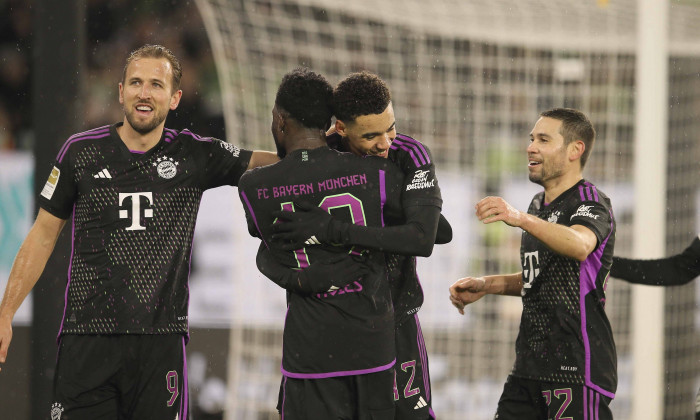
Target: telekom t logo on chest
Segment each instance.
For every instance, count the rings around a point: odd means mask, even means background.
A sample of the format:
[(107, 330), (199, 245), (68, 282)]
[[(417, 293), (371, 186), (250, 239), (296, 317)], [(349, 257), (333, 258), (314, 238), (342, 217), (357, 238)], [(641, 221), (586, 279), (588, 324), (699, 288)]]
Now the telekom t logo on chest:
[[(144, 205), (143, 216), (145, 218), (153, 218), (153, 208), (146, 208), (153, 205), (153, 201), (152, 192), (140, 192), (138, 193), (119, 193), (119, 205), (121, 208), (123, 204), (128, 208), (119, 210), (119, 218), (124, 219), (131, 218), (132, 224), (125, 230), (144, 230), (147, 228), (141, 225), (141, 197), (145, 197), (147, 201)], [(129, 208), (127, 198), (131, 198), (131, 207)]]

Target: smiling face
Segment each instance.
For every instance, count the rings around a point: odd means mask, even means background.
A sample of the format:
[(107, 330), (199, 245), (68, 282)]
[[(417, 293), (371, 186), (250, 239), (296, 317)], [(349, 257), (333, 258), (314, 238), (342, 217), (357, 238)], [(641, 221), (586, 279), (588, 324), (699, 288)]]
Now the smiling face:
[(357, 155), (365, 156), (363, 155), (379, 156), (384, 158), (388, 157), (389, 148), (396, 136), (395, 121), (393, 107), (391, 102), (382, 113), (359, 116), (354, 121), (346, 123), (340, 120), (336, 122), (336, 131), (343, 137), (347, 139), (348, 146), (351, 152)]
[(565, 173), (569, 159), (568, 158), (568, 147), (565, 143), (564, 139), (560, 131), (562, 125), (562, 121), (546, 117), (541, 117), (536, 123), (530, 135), (530, 143), (527, 149), (528, 159), (529, 180), (540, 185), (547, 186), (545, 184), (560, 177)]
[(173, 72), (170, 62), (164, 58), (149, 58), (145, 57), (135, 59), (128, 65), (123, 82), (119, 84), (119, 101), (124, 110), (126, 122), (137, 132), (141, 134), (146, 134), (164, 125), (168, 112), (177, 108), (182, 94), (181, 90), (172, 91)]

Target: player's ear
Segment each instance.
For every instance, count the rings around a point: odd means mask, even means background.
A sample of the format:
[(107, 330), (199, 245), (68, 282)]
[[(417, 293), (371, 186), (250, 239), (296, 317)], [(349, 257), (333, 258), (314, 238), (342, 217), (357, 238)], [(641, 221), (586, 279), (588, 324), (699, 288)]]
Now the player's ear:
[(581, 158), (585, 150), (585, 143), (581, 140), (575, 140), (568, 145), (569, 158), (572, 162)]
[(124, 91), (123, 93), (124, 88), (123, 84), (121, 81), (118, 85), (119, 91), (119, 103), (123, 105), (124, 103)]
[(180, 100), (182, 96), (182, 90), (178, 90), (171, 96), (170, 109), (170, 110), (174, 110), (178, 107)]
[(340, 135), (343, 137), (346, 137), (346, 126), (344, 122), (336, 119), (335, 126), (335, 131)]

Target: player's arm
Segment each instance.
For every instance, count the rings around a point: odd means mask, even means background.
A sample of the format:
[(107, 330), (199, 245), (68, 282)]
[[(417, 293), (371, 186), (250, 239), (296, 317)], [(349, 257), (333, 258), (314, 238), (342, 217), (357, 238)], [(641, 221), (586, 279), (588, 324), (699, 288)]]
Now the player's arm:
[(519, 227), (534, 236), (553, 251), (579, 261), (584, 261), (597, 246), (599, 237), (588, 227), (581, 225), (566, 226), (545, 221), (533, 215), (517, 210), (500, 197), (489, 196), (479, 201), (476, 206), (476, 214), (480, 221), (486, 224), (502, 221), (510, 226)]
[(486, 294), (492, 294), (512, 296), (520, 296), (523, 287), (522, 278), (522, 273), (515, 273), (504, 275), (494, 275), (479, 277), (467, 277), (457, 280), (450, 288), (450, 299), (452, 303), (458, 310), (460, 314), (464, 314), (463, 310), (465, 306), (478, 300)]
[(12, 320), (16, 312), (39, 278), (52, 252), (60, 232), (67, 221), (59, 218), (41, 208), (34, 223), (19, 250), (13, 264), (3, 298), (0, 304), (0, 363), (4, 363), (12, 337)]
[(638, 284), (660, 286), (670, 286), (687, 284), (700, 275), (700, 238), (696, 237), (689, 247), (681, 253), (666, 258), (646, 260), (614, 257), (610, 275), (617, 278), (633, 283)]
[(275, 259), (271, 250), (261, 243), (256, 258), (257, 267), (261, 273), (281, 287), (288, 291), (304, 295), (327, 292), (344, 286), (360, 278), (369, 272), (369, 268), (364, 264), (354, 261), (349, 254), (340, 254), (337, 258), (327, 261), (318, 261), (303, 270), (289, 268), (281, 264)]
[(445, 244), (451, 242), (453, 235), (452, 228), (450, 224), (443, 214), (441, 213), (439, 218), (436, 236), (435, 240), (435, 244)]
[(427, 205), (406, 207), (403, 209), (405, 220), (403, 225), (383, 227), (361, 226), (337, 220), (320, 208), (304, 202), (296, 202), (294, 212), (281, 211), (273, 213), (273, 217), (280, 218), (293, 223), (281, 223), (273, 226), (273, 239), (290, 241), (284, 248), (289, 249), (296, 249), (306, 245), (323, 243), (328, 244), (357, 245), (370, 249), (414, 256), (430, 256), (435, 242), (440, 216), (440, 207)]
[(249, 170), (253, 168), (270, 165), (275, 163), (280, 160), (276, 153), (268, 151), (255, 150), (252, 153), (247, 169)]

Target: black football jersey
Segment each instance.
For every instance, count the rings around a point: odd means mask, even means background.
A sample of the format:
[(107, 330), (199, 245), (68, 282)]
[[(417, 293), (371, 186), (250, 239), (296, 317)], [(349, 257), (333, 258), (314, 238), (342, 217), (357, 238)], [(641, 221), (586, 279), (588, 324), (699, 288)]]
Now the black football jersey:
[[(413, 206), (418, 205), (425, 206), (426, 211), (440, 211), (442, 200), (434, 163), (429, 148), (417, 140), (402, 134), (398, 134), (390, 146), (388, 159), (400, 168), (404, 175), (403, 188), (403, 199), (406, 206)], [(417, 257), (398, 254), (386, 254), (386, 262), (395, 311), (396, 326), (401, 324), (412, 317), (422, 306), (424, 298), (417, 271)], [(337, 150), (348, 151), (338, 134), (328, 137), (329, 145)], [(402, 218), (393, 219), (389, 218), (386, 224), (397, 225), (405, 223)], [(402, 242), (391, 245), (393, 250), (401, 250)]]
[[(278, 163), (250, 171), (241, 178), (239, 192), (252, 234), (261, 238), (270, 249), (276, 260), (287, 267), (300, 269), (343, 252), (357, 252), (361, 250), (326, 245), (316, 245), (293, 251), (283, 251), (278, 243), (271, 240), (272, 212), (284, 209), (294, 211), (295, 200), (303, 200), (319, 206), (341, 220), (368, 226), (384, 226), (385, 214), (401, 212), (401, 194), (403, 175), (397, 167), (386, 159), (371, 157), (364, 158), (325, 147), (308, 150), (294, 150)], [(371, 272), (359, 279), (348, 279), (344, 288), (310, 296), (288, 293), (288, 308), (284, 329), (282, 372), (285, 376), (297, 378), (319, 378), (369, 373), (390, 368), (395, 363), (393, 308), (382, 252), (366, 253)]]
[(585, 261), (581, 262), (554, 252), (528, 232), (522, 234), (521, 253), (523, 288), (522, 294), (523, 310), (519, 333), (516, 343), (516, 360), (512, 375), (542, 381), (584, 384), (612, 398), (617, 386), (616, 351), (610, 324), (605, 312), (605, 291), (612, 260), (615, 238), (615, 222), (609, 198), (589, 182), (582, 180), (550, 203), (544, 203), (544, 192), (536, 194), (527, 212), (543, 220), (568, 226), (581, 225), (590, 229), (597, 236), (597, 246)]
[(72, 249), (65, 299), (65, 309), (60, 334), (156, 334), (188, 332), (188, 282), (193, 234), (201, 197), (204, 190), (223, 185), (236, 185), (248, 165), (252, 153), (217, 139), (201, 137), (187, 130), (179, 131), (165, 129), (158, 144), (145, 153), (130, 151), (117, 134), (118, 123), (77, 134), (69, 138), (59, 152), (48, 180), (39, 196), (39, 206), (59, 218), (66, 219), (72, 215)]

